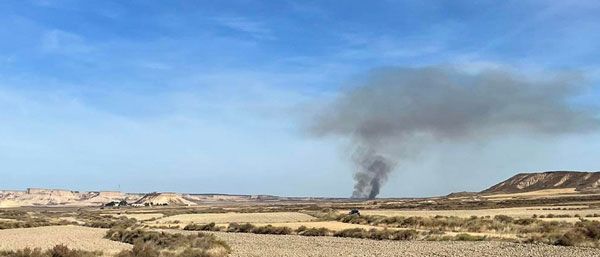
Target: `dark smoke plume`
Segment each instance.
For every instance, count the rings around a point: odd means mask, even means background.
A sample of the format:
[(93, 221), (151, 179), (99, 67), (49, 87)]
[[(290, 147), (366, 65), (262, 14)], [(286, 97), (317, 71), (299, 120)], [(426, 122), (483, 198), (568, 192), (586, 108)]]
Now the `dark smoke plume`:
[(575, 74), (554, 74), (549, 78), (534, 80), (503, 70), (489, 70), (476, 73), (469, 73), (449, 67), (426, 67), (422, 68), (390, 68), (375, 71), (359, 86), (343, 92), (336, 100), (321, 111), (311, 122), (310, 131), (315, 136), (335, 135), (349, 137), (353, 143), (354, 154), (352, 158), (358, 169), (354, 176), (356, 182), (352, 196), (358, 198), (375, 198), (391, 172), (399, 161), (418, 153), (426, 144), (433, 144), (437, 141), (481, 141), (491, 137), (512, 134), (555, 135), (590, 131), (600, 127), (595, 106), (576, 105), (570, 101), (581, 93), (581, 78)]

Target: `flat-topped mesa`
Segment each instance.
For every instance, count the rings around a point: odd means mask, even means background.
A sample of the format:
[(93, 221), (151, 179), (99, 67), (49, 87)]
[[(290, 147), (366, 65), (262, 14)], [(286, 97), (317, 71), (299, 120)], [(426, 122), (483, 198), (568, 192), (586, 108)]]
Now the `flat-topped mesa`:
[(481, 192), (482, 193), (490, 194), (499, 193), (516, 193), (550, 189), (558, 189), (573, 188), (577, 191), (584, 192), (595, 192), (600, 191), (600, 172), (561, 171), (548, 171), (550, 172), (528, 173), (521, 173), (514, 176)]
[(51, 189), (33, 188), (29, 188), (25, 190), (27, 194), (49, 194), (51, 193), (65, 195), (73, 194), (75, 192), (70, 190), (56, 189)]
[(98, 193), (98, 197), (109, 198), (126, 198), (126, 194), (123, 193), (119, 191), (99, 191)]
[(107, 202), (125, 200), (134, 201), (140, 198), (142, 196), (134, 195), (129, 195), (116, 191), (78, 191), (59, 189), (29, 188), (23, 191), (9, 190), (0, 191), (0, 201), (11, 201), (22, 206), (97, 206)]

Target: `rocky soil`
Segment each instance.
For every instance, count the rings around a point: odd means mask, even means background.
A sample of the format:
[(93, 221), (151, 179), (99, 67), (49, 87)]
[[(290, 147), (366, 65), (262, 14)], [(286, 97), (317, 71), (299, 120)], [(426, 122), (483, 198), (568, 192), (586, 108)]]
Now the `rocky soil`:
[(219, 232), (215, 235), (229, 243), (233, 251), (231, 257), (285, 256), (290, 257), (323, 257), (327, 256), (360, 257), (380, 256), (425, 257), (441, 257), (445, 256), (460, 257), (540, 257), (561, 256), (584, 257), (600, 256), (600, 249), (569, 247), (564, 247), (545, 245), (519, 244), (500, 242), (451, 242), (405, 241), (383, 241), (329, 237), (316, 237), (248, 234), (238, 233), (225, 233)]

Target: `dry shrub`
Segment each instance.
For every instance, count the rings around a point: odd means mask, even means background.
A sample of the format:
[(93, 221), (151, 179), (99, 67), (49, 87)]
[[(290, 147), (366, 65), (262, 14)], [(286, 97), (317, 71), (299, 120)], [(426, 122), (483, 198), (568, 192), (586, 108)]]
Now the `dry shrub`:
[(414, 230), (388, 230), (386, 229), (382, 230), (372, 229), (368, 231), (364, 229), (360, 228), (350, 228), (352, 229), (347, 229), (336, 232), (333, 236), (340, 237), (363, 238), (379, 240), (414, 240), (418, 238), (418, 232)]
[(361, 238), (366, 238), (368, 237), (368, 233), (365, 229), (359, 228), (353, 228), (349, 229), (345, 229), (334, 233), (334, 236), (337, 237), (342, 237)]
[(212, 257), (216, 255), (205, 250), (203, 250), (192, 248), (188, 248), (178, 254), (171, 254), (173, 253), (167, 254), (162, 254), (166, 257)]
[(230, 248), (224, 241), (217, 239), (214, 235), (199, 233), (191, 235), (185, 235), (178, 233), (167, 233), (163, 232), (147, 231), (139, 229), (110, 229), (104, 237), (112, 240), (132, 244), (149, 244), (159, 249), (168, 249), (173, 250), (185, 248), (196, 248), (202, 250), (219, 249), (223, 249), (223, 252), (229, 253)]
[(290, 234), (294, 231), (288, 227), (278, 227), (270, 225), (262, 226), (256, 226), (252, 224), (248, 223), (241, 224), (235, 223), (230, 223), (227, 229), (227, 232), (249, 233), (260, 234), (266, 234), (285, 235)]
[(64, 245), (57, 245), (50, 250), (43, 251), (39, 248), (32, 249), (30, 248), (26, 248), (21, 250), (13, 251), (6, 251), (0, 252), (0, 256), (7, 257), (94, 257), (101, 256), (103, 252), (94, 251), (96, 252), (85, 251), (81, 250), (71, 249)]
[(0, 218), (7, 219), (23, 220), (28, 218), (30, 217), (27, 212), (16, 210), (3, 210), (5, 211), (0, 211)]
[(99, 215), (88, 219), (87, 220), (84, 225), (85, 226), (97, 228), (126, 228), (135, 226), (137, 224), (137, 220), (133, 218), (122, 217), (102, 216)]
[(482, 241), (486, 239), (486, 237), (480, 236), (476, 236), (465, 233), (461, 233), (461, 234), (456, 235), (455, 240), (460, 241)]
[(255, 228), (255, 226), (249, 223), (240, 224), (236, 223), (230, 223), (227, 229), (227, 232), (231, 232), (248, 233), (252, 233), (252, 232)]
[(305, 226), (300, 226), (297, 230), (296, 228), (296, 232), (298, 235), (309, 236), (327, 236), (332, 234), (332, 231), (326, 228), (308, 228)]
[(63, 220), (56, 220), (52, 221), (41, 218), (37, 218), (33, 219), (32, 218), (28, 218), (24, 220), (14, 221), (0, 221), (0, 230), (4, 229), (27, 228), (39, 227), (46, 226), (67, 225), (76, 224), (76, 223)]
[(569, 230), (556, 240), (555, 244), (565, 246), (585, 246), (598, 247), (600, 238), (600, 222), (594, 221), (581, 221), (575, 224), (575, 228)]
[(183, 229), (189, 231), (220, 231), (220, 228), (216, 226), (217, 225), (213, 222), (212, 222), (208, 224), (190, 224), (186, 225)]
[(130, 250), (124, 250), (117, 254), (116, 257), (159, 257), (161, 252), (157, 250), (152, 244), (146, 243), (136, 243), (132, 249)]
[(506, 215), (496, 215), (494, 218), (494, 220), (502, 223), (512, 223), (514, 220), (515, 219), (511, 217)]
[(257, 234), (268, 234), (283, 235), (287, 235), (292, 233), (292, 229), (288, 227), (278, 227), (270, 225), (266, 225), (266, 226), (259, 227), (255, 227), (251, 232)]

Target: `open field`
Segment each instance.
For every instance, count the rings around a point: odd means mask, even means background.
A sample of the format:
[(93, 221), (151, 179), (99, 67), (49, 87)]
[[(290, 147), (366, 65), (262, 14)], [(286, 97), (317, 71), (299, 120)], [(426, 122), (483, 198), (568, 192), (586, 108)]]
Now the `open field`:
[(185, 214), (166, 217), (155, 221), (158, 223), (170, 223), (179, 221), (181, 223), (208, 223), (212, 222), (221, 224), (222, 223), (272, 223), (293, 222), (310, 221), (316, 218), (306, 214), (294, 212), (273, 212), (271, 213), (217, 213), (195, 214)]
[[(123, 249), (131, 249), (133, 241), (113, 241), (103, 238), (109, 228), (124, 231), (142, 229), (146, 232), (131, 234), (139, 236), (157, 231), (191, 234), (206, 233), (216, 235), (231, 247), (233, 257), (242, 256), (600, 256), (600, 200), (593, 194), (581, 194), (574, 198), (571, 189), (500, 195), (501, 198), (478, 196), (393, 199), (380, 199), (373, 201), (360, 201), (355, 199), (305, 202), (282, 202), (274, 201), (250, 203), (233, 202), (195, 206), (99, 207), (86, 207), (80, 208), (56, 206), (5, 208), (0, 211), (0, 250), (15, 250), (27, 247), (50, 248), (57, 244), (64, 244), (71, 248), (92, 251), (103, 251), (106, 256), (114, 256)], [(350, 209), (359, 209), (362, 215), (347, 215)], [(127, 236), (116, 236), (120, 240), (129, 240)], [(67, 226), (55, 226), (58, 224), (75, 224)]]
[[(585, 205), (565, 205), (563, 206), (541, 206), (521, 207), (509, 208), (487, 209), (465, 210), (384, 210), (364, 210), (360, 212), (366, 215), (397, 216), (408, 216), (429, 217), (438, 215), (443, 216), (472, 217), (470, 216), (493, 216), (501, 214), (519, 218), (528, 218), (534, 215), (546, 215), (550, 214), (557, 215), (579, 215), (583, 217), (587, 215), (600, 214), (600, 209), (589, 209), (589, 206)], [(347, 213), (348, 210), (341, 210), (340, 213)]]
[(59, 244), (63, 244), (71, 248), (89, 251), (102, 251), (107, 255), (111, 255), (125, 249), (130, 249), (131, 245), (113, 241), (103, 238), (107, 230), (105, 229), (92, 228), (77, 226), (50, 226), (46, 227), (26, 228), (0, 230), (0, 250), (16, 250), (26, 248), (24, 247), (49, 249)]
[(289, 235), (265, 235), (230, 233), (215, 233), (217, 237), (229, 243), (232, 248), (231, 257), (253, 257), (276, 256), (304, 257), (339, 256), (347, 257), (406, 256), (418, 257), (433, 256), (487, 257), (504, 257), (508, 256), (515, 257), (524, 256), (531, 257), (554, 256), (591, 257), (600, 255), (600, 250), (588, 248), (562, 247), (543, 245), (517, 244), (501, 242), (442, 242), (420, 241), (382, 241), (358, 239), (327, 237), (309, 237)]

